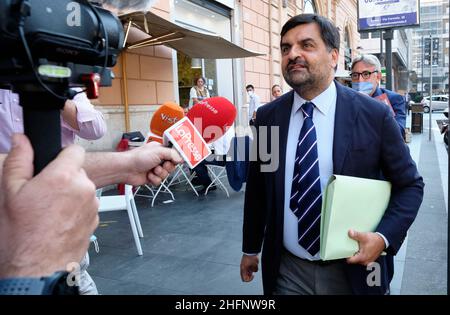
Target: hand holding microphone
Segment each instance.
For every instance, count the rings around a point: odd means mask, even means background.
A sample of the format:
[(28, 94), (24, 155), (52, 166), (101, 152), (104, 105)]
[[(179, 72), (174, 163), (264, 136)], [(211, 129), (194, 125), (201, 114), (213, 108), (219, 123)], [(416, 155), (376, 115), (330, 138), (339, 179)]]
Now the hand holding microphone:
[[(150, 123), (150, 131), (149, 143), (129, 151), (121, 152), (120, 160), (124, 162), (121, 163), (131, 166), (129, 167), (125, 166), (126, 171), (121, 172), (125, 178), (119, 181), (134, 185), (141, 185), (145, 183), (150, 183), (157, 187), (175, 168), (175, 166), (183, 161), (179, 154), (174, 149), (162, 146), (162, 138), (164, 131), (184, 116), (183, 110), (176, 104), (172, 102), (166, 102), (155, 112)], [(102, 182), (118, 182), (118, 179), (103, 178)], [(124, 178), (119, 174), (111, 174), (111, 177), (118, 176)]]
[[(211, 154), (211, 152), (207, 144), (217, 140), (224, 135), (226, 131), (234, 122), (236, 115), (236, 110), (233, 104), (223, 97), (213, 97), (204, 100), (193, 106), (186, 117), (182, 118), (183, 111), (181, 107), (175, 110), (172, 103), (164, 103), (154, 115), (150, 125), (151, 133), (157, 136), (162, 136), (164, 145), (172, 144), (191, 168), (195, 167)], [(163, 129), (169, 126), (167, 129)]]
[(125, 180), (120, 181), (137, 186), (146, 183), (150, 183), (155, 186), (158, 186), (175, 168), (177, 164), (182, 163), (182, 159), (176, 150), (164, 146), (156, 142), (152, 142), (128, 151), (118, 153), (126, 164), (131, 166), (131, 168), (126, 167), (127, 171)]

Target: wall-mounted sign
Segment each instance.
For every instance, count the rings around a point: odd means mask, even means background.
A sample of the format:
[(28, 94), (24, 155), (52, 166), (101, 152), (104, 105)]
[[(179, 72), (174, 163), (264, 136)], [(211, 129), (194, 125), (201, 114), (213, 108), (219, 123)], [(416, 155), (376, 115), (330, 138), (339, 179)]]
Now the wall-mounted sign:
[(420, 17), (419, 0), (358, 0), (358, 30), (359, 32), (376, 30), (381, 29), (405, 27), (420, 26)]

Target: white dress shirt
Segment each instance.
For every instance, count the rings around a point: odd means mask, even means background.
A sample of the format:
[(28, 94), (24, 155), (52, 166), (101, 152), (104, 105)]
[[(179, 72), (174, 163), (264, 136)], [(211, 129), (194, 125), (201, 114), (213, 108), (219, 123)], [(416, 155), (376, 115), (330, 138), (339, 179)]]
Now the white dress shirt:
[[(301, 258), (311, 260), (320, 260), (319, 252), (313, 257), (302, 247), (298, 243), (298, 220), (290, 208), (289, 202), (291, 197), (291, 190), (298, 139), (303, 123), (304, 118), (300, 108), (307, 100), (302, 99), (297, 93), (294, 93), (294, 99), (290, 119), (287, 142), (286, 155), (284, 203), (284, 218), (283, 241), (285, 248), (295, 255)], [(329, 179), (333, 172), (333, 148), (335, 117), (337, 94), (335, 83), (333, 81), (327, 89), (311, 101), (315, 105), (313, 113), (313, 122), (315, 126), (317, 138), (317, 144), (319, 163), (321, 190), (324, 192)]]
[(253, 92), (254, 93), (250, 96), (249, 105), (249, 120), (251, 120), (255, 111), (256, 113), (258, 109), (261, 105), (259, 96)]
[(228, 152), (230, 148), (232, 140), (235, 136), (235, 130), (234, 125), (231, 125), (226, 131), (222, 137), (210, 144), (210, 148), (214, 150), (214, 154), (217, 155), (226, 155)]

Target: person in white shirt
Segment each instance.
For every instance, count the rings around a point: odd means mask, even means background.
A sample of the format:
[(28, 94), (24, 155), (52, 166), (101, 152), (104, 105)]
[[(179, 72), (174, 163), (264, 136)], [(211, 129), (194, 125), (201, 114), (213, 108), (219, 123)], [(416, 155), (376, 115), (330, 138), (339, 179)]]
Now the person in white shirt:
[(195, 86), (192, 87), (190, 91), (189, 109), (191, 109), (193, 105), (194, 105), (202, 100), (210, 97), (210, 95), (206, 85), (205, 86), (206, 80), (202, 77), (200, 77), (195, 80)]
[(261, 105), (259, 96), (256, 93), (255, 95), (254, 86), (250, 84), (246, 86), (247, 93), (250, 99), (249, 102), (249, 118), (250, 116), (249, 124), (253, 126), (254, 121), (256, 118), (256, 113), (258, 109)]

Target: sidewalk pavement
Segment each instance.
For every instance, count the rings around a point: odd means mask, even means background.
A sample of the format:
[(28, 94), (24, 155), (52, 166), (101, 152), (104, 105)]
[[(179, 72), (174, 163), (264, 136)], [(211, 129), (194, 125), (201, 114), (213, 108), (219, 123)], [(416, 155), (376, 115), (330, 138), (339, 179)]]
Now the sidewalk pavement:
[(424, 115), (424, 134), (413, 134), (413, 140), (410, 146), (411, 154), (418, 165), (419, 173), (423, 176), (425, 184), (425, 192), (423, 202), (416, 219), (411, 227), (401, 252), (397, 256), (395, 262), (395, 276), (391, 286), (394, 294), (447, 294), (447, 267), (448, 195), (448, 153), (436, 123), (436, 119), (442, 119), (443, 113), (433, 113), (431, 140), (429, 142), (428, 115)]
[(162, 202), (169, 197), (158, 197), (155, 207), (151, 209), (149, 199), (137, 196), (136, 200), (144, 236), (141, 242), (144, 254), (139, 258), (136, 251), (126, 211), (101, 213), (101, 223), (96, 233), (101, 251), (97, 253), (90, 247), (91, 265), (88, 271), (93, 277), (101, 294), (222, 295), (245, 295), (262, 294), (260, 271), (250, 284), (241, 282), (239, 267), (241, 257), (242, 215), (244, 192), (235, 193), (229, 187), (230, 199), (219, 188), (205, 196), (196, 197), (192, 191), (175, 191), (175, 202), (166, 204)]
[[(165, 197), (160, 197), (154, 208), (150, 207), (149, 199), (138, 197), (136, 199), (144, 235), (142, 242), (144, 255), (139, 257), (136, 252), (126, 211), (100, 213), (101, 223), (96, 233), (101, 251), (97, 253), (90, 247), (91, 265), (88, 270), (93, 277), (101, 294), (234, 295), (262, 295), (261, 272), (257, 273), (252, 283), (244, 283), (240, 280), (239, 267), (241, 255), (242, 215), (244, 192), (233, 192), (229, 187), (230, 199), (219, 188), (205, 196), (196, 197), (191, 191), (175, 191), (175, 202), (164, 204)], [(433, 118), (433, 140), (429, 143), (427, 129), (427, 118), (424, 119), (424, 134), (413, 134), (412, 141), (409, 145), (412, 155), (426, 184), (424, 200), (416, 220), (409, 231), (409, 235), (395, 259), (395, 275), (391, 284), (392, 294), (446, 294), (447, 247), (448, 155), (434, 120), (443, 118), (442, 113), (434, 113)]]

